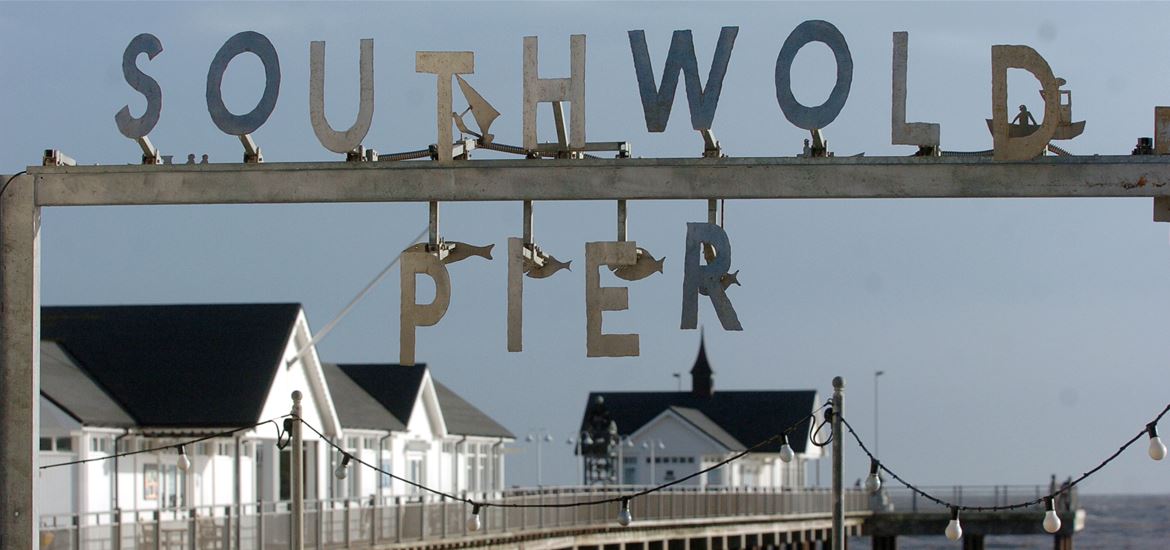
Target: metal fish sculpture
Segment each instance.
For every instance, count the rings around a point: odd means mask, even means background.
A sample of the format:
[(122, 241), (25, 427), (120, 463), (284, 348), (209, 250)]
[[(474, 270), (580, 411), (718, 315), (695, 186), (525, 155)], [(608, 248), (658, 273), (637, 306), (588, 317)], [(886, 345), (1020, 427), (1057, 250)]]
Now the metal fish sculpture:
[(562, 262), (550, 255), (543, 255), (544, 265), (538, 267), (530, 260), (525, 259), (525, 274), (529, 277), (535, 279), (540, 279), (548, 277), (563, 269), (570, 269), (571, 260), (567, 262)]
[[(738, 279), (739, 269), (733, 273), (725, 273), (720, 278), (720, 284), (724, 290), (733, 284), (738, 286), (742, 286)], [(700, 294), (704, 295), (708, 295), (707, 291), (700, 285), (699, 290)]]
[(624, 266), (611, 266), (611, 269), (615, 276), (628, 281), (636, 281), (647, 277), (657, 272), (662, 274), (665, 257), (656, 260), (650, 253), (639, 246), (636, 250), (637, 255), (635, 264)]
[(478, 256), (489, 260), (493, 259), (491, 254), (492, 248), (496, 245), (492, 244), (484, 246), (476, 246), (454, 241), (447, 241), (448, 252), (446, 257), (440, 258), (444, 264), (450, 264), (467, 258), (473, 256)]

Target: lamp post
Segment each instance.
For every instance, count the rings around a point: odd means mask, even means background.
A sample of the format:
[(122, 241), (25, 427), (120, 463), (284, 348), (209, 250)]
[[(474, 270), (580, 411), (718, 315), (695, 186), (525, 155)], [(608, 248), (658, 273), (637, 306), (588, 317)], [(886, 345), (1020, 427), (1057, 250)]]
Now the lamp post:
[(655, 453), (656, 449), (664, 449), (665, 445), (663, 441), (659, 440), (652, 440), (650, 441), (643, 441), (642, 446), (643, 449), (648, 449), (650, 454), (649, 458), (650, 462), (650, 476), (649, 485), (653, 486), (657, 484), (655, 469)]
[(634, 448), (634, 443), (630, 438), (626, 437), (627, 438), (621, 438), (617, 446), (618, 453), (617, 474), (617, 481), (619, 486), (624, 485), (624, 448), (628, 447), (630, 448)]
[(884, 374), (884, 370), (876, 370), (874, 373), (874, 445), (874, 455), (880, 457), (879, 430), (878, 413), (879, 415), (879, 377)]
[(537, 455), (537, 486), (543, 486), (542, 473), (542, 443), (554, 441), (551, 435), (546, 430), (542, 429), (535, 434), (530, 432), (525, 439), (529, 443), (536, 443)]
[(582, 467), (584, 461), (583, 450), (583, 446), (591, 446), (594, 442), (588, 433), (583, 431), (580, 435), (580, 438), (575, 438), (571, 436), (566, 440), (566, 444), (575, 445), (577, 457), (576, 461), (577, 467), (577, 477), (581, 484), (585, 485)]

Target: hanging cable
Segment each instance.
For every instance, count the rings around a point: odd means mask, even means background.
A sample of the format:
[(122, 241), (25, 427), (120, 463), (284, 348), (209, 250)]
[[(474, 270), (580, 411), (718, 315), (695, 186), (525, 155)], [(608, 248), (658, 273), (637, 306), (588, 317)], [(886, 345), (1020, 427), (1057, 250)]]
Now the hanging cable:
[(278, 429), (278, 440), (280, 436), (280, 426), (276, 421), (291, 415), (284, 416), (264, 421), (248, 426), (241, 427), (212, 434), (198, 438), (174, 444), (113, 454), (104, 456), (39, 466), (40, 470), (99, 461), (171, 449), (178, 449), (180, 456), (186, 457), (184, 447), (208, 440), (227, 436), (256, 428), (265, 424), (271, 423)]
[(1080, 476), (1051, 493), (1032, 500), (1005, 505), (985, 506), (972, 506), (955, 504), (932, 495), (905, 480), (879, 461), (870, 451), (853, 428), (844, 417), (840, 418), (842, 423), (861, 449), (879, 469), (885, 472), (900, 483), (913, 492), (930, 501), (953, 510), (956, 515), (952, 521), (958, 526), (957, 511), (962, 510), (981, 512), (1006, 511), (1033, 507), (1065, 494), (1081, 482), (1099, 471), (1118, 457), (1128, 448), (1150, 433), (1149, 426), (1155, 426), (1170, 410), (1170, 403), (1148, 424), (1139, 432), (1123, 444), (1112, 454), (1093, 468), (1085, 472)]
[[(404, 252), (399, 252), (368, 284), (357, 293), (354, 297), (334, 318), (324, 325), (321, 330), (316, 332), (311, 340), (297, 351), (295, 355), (287, 361), (288, 366), (294, 363), (308, 350), (313, 347), (332, 331), (335, 327), (376, 285), (380, 283), (391, 270), (400, 260)], [(419, 242), (428, 231), (428, 227), (424, 227), (422, 231), (402, 249), (404, 251), (412, 245)]]

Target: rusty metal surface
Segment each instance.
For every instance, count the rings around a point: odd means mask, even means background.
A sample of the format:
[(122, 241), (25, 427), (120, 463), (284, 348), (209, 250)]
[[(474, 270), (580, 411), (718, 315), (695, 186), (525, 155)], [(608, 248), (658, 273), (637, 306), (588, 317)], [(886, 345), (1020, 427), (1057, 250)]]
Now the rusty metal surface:
[(893, 32), (892, 75), (891, 143), (897, 145), (940, 146), (940, 124), (919, 122), (906, 123), (908, 56), (908, 32)]
[[(401, 277), (400, 312), (400, 364), (405, 365), (414, 365), (415, 359), (416, 326), (432, 326), (438, 323), (446, 313), (451, 297), (451, 285), (447, 269), (437, 256), (426, 252), (409, 251), (402, 254), (400, 270)], [(417, 304), (416, 299), (416, 275), (424, 274), (432, 278), (435, 288), (435, 296), (431, 304)]]
[(628, 309), (628, 287), (601, 287), (599, 267), (603, 266), (614, 267), (635, 265), (637, 244), (633, 241), (615, 241), (613, 242), (594, 242), (586, 243), (586, 263), (585, 286), (586, 310), (586, 344), (588, 357), (622, 357), (639, 355), (639, 334), (604, 334), (602, 328), (603, 321), (602, 314), (606, 311), (622, 311)]
[[(994, 147), (994, 159), (999, 160), (1026, 160), (1042, 155), (1046, 146), (1052, 139), (1059, 123), (1059, 82), (1048, 63), (1032, 47), (1017, 45), (994, 45), (992, 49), (992, 128)], [(1008, 96), (1007, 69), (1024, 69), (1031, 73), (1041, 84), (1045, 108), (1042, 123), (1036, 131), (1024, 137), (1010, 137), (1007, 100)]]
[(523, 148), (529, 151), (535, 151), (538, 145), (537, 130), (537, 105), (541, 102), (569, 101), (571, 108), (569, 130), (569, 145), (571, 149), (582, 150), (586, 143), (585, 114), (585, 68), (586, 36), (580, 34), (570, 35), (570, 78), (539, 78), (538, 38), (534, 36), (525, 36), (523, 42)]

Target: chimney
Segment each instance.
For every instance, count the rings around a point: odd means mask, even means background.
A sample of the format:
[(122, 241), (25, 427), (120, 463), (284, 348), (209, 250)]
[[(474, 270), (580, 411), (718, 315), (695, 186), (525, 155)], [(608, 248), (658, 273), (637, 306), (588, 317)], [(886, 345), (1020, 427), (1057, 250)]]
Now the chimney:
[(692, 387), (691, 392), (692, 396), (699, 398), (709, 398), (714, 394), (713, 372), (709, 364), (705, 351), (705, 346), (702, 331), (700, 338), (700, 345), (695, 362), (690, 372), (692, 379)]

